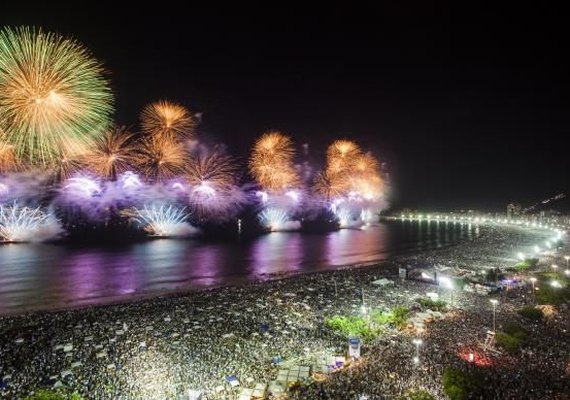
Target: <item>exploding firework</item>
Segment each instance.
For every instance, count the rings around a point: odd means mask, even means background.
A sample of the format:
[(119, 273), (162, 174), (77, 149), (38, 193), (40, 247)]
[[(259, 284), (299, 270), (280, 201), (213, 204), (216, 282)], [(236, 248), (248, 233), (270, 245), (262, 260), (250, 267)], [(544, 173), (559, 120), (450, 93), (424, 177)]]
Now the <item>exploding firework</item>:
[(352, 217), (350, 210), (347, 208), (342, 207), (344, 208), (338, 208), (335, 214), (337, 216), (339, 223), (340, 228), (345, 228), (351, 225)]
[[(17, 164), (13, 149), (13, 146), (0, 141), (0, 173), (12, 172), (17, 170)], [(3, 136), (0, 130), (0, 138)]]
[(44, 212), (39, 208), (22, 207), (15, 203), (10, 206), (0, 205), (0, 240), (7, 242), (17, 242), (40, 241), (52, 239), (61, 233), (61, 229), (58, 222), (55, 219), (52, 214)]
[(325, 170), (316, 177), (316, 188), (317, 192), (329, 199), (346, 195), (351, 189), (351, 184), (356, 162), (361, 156), (361, 151), (359, 147), (356, 143), (346, 140), (337, 140), (328, 147), (327, 154), (327, 162)]
[(259, 185), (267, 192), (281, 193), (295, 187), (300, 186), (300, 178), (293, 164), (294, 152), (293, 144), (290, 138), (278, 132), (267, 132), (258, 139), (253, 148), (249, 163), (250, 171)]
[(210, 154), (200, 154), (192, 158), (187, 169), (187, 175), (188, 183), (193, 186), (195, 191), (202, 192), (209, 197), (212, 192), (209, 188), (215, 191), (224, 190), (231, 187), (236, 184), (236, 163), (232, 158), (218, 152), (214, 152)]
[(289, 212), (285, 208), (269, 207), (262, 211), (258, 216), (260, 222), (262, 226), (271, 231), (281, 231), (296, 230), (300, 229), (301, 225), (299, 221), (291, 221)]
[(65, 150), (60, 159), (55, 160), (52, 170), (52, 182), (61, 182), (66, 180), (70, 178), (79, 172), (85, 165), (83, 157), (72, 153)]
[(232, 158), (219, 152), (199, 154), (192, 158), (188, 168), (187, 181), (190, 186), (188, 198), (194, 214), (201, 219), (207, 218), (222, 222), (236, 215), (246, 202), (245, 194), (237, 185), (237, 180), (236, 176), (237, 166)]
[(370, 224), (376, 221), (377, 221), (377, 217), (375, 216), (374, 211), (368, 208), (361, 210), (360, 219), (366, 224)]
[(83, 145), (89, 142), (107, 128), (112, 110), (112, 94), (104, 77), (102, 67), (91, 55), (87, 49), (74, 40), (32, 28), (23, 27), (15, 29), (5, 28), (0, 31), (0, 131), (3, 131), (3, 140), (12, 146), (16, 158), (33, 166), (52, 166), (64, 157), (65, 148), (71, 142)]
[(111, 180), (117, 179), (117, 176), (133, 168), (136, 162), (136, 155), (138, 148), (133, 136), (125, 127), (119, 127), (107, 131), (105, 135), (100, 137), (95, 141), (94, 148), (86, 158), (86, 163), (89, 169), (98, 176), (104, 178)]
[(180, 105), (165, 101), (160, 101), (147, 105), (141, 113), (141, 124), (143, 132), (149, 137), (175, 140), (180, 138), (187, 139), (191, 137), (195, 126), (195, 122), (190, 113), (187, 109)]
[(146, 232), (153, 236), (163, 237), (186, 236), (191, 234), (196, 230), (186, 222), (189, 216), (185, 208), (178, 208), (172, 205), (156, 204), (151, 205), (146, 205), (141, 209), (135, 208), (124, 214), (129, 216), (133, 220), (140, 224)]
[(186, 173), (186, 169), (188, 162), (188, 156), (183, 146), (174, 140), (167, 138), (148, 138), (142, 142), (142, 147), (139, 153), (138, 166), (140, 170), (148, 179), (161, 182)]

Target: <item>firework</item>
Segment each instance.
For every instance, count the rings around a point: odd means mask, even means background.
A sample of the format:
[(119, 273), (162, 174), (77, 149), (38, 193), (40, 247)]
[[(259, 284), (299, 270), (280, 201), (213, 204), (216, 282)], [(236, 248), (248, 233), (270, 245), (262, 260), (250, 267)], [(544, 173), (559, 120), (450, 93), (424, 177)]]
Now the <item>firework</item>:
[(44, 212), (39, 208), (22, 207), (15, 203), (10, 206), (0, 205), (0, 240), (7, 242), (16, 242), (39, 241), (55, 238), (61, 231), (59, 225), (52, 214)]
[(149, 137), (158, 138), (167, 138), (173, 140), (181, 138), (186, 139), (191, 137), (195, 126), (195, 122), (190, 113), (187, 109), (180, 105), (165, 101), (160, 101), (147, 105), (141, 113), (141, 124), (143, 132)]
[(263, 210), (258, 216), (261, 224), (265, 227), (271, 231), (275, 231), (282, 230), (286, 226), (290, 219), (288, 212), (285, 209), (270, 207)]
[(98, 176), (106, 179), (115, 180), (119, 174), (126, 172), (135, 165), (137, 146), (131, 133), (124, 127), (119, 127), (107, 131), (105, 135), (98, 138), (94, 144), (94, 148), (86, 158), (86, 163), (89, 169)]
[(346, 228), (347, 227), (351, 224), (352, 218), (352, 217), (351, 213), (349, 209), (344, 207), (342, 208), (338, 208), (335, 214), (337, 217), (339, 222), (339, 226), (342, 228)]
[(281, 193), (289, 189), (300, 186), (300, 178), (293, 164), (294, 152), (293, 144), (290, 138), (278, 132), (268, 132), (261, 136), (255, 144), (249, 162), (250, 171), (259, 185), (267, 192)]
[(194, 190), (202, 191), (207, 194), (212, 192), (209, 188), (215, 191), (227, 189), (236, 184), (236, 163), (232, 158), (218, 152), (214, 152), (210, 154), (200, 154), (192, 158), (187, 169), (187, 179), (189, 184), (194, 186)]
[(91, 55), (87, 49), (74, 40), (32, 28), (22, 27), (15, 29), (5, 28), (0, 31), (0, 129), (3, 133), (3, 140), (12, 146), (17, 159), (28, 163), (33, 166), (52, 166), (64, 157), (65, 148), (71, 142), (82, 144), (89, 142), (107, 128), (112, 110), (112, 95), (103, 74), (102, 66)]
[(193, 157), (188, 167), (187, 182), (190, 186), (188, 199), (194, 213), (200, 218), (214, 219), (220, 222), (230, 219), (238, 213), (246, 202), (245, 194), (237, 185), (236, 170), (237, 166), (233, 158), (216, 151), (211, 153), (203, 153)]
[(75, 157), (71, 154), (64, 153), (61, 158), (62, 159), (55, 160), (55, 163), (52, 168), (52, 182), (61, 182), (66, 180), (70, 178), (79, 172), (84, 166), (84, 160), (82, 157), (76, 156)]
[(370, 224), (378, 220), (378, 217), (375, 215), (374, 210), (370, 209), (371, 208), (366, 208), (361, 211), (360, 218), (365, 224)]
[[(0, 173), (12, 172), (17, 170), (17, 164), (13, 149), (13, 146), (0, 141)], [(0, 130), (0, 132), (0, 138), (2, 135)]]
[(179, 236), (185, 236), (190, 234), (194, 231), (193, 227), (186, 222), (189, 216), (185, 208), (178, 208), (172, 205), (156, 204), (146, 205), (141, 209), (136, 208), (130, 211), (127, 215), (142, 226), (144, 230), (152, 236), (166, 237)]
[(142, 143), (142, 148), (139, 153), (138, 164), (140, 171), (149, 179), (156, 181), (165, 181), (186, 173), (186, 169), (188, 162), (188, 156), (183, 146), (174, 140), (167, 138), (147, 138)]
[(299, 230), (301, 227), (301, 223), (298, 221), (292, 221), (289, 213), (287, 209), (275, 207), (268, 207), (261, 212), (258, 216), (258, 218), (262, 226), (269, 230), (273, 232), (278, 231), (288, 231)]
[(351, 189), (352, 176), (355, 170), (356, 163), (362, 155), (359, 147), (356, 143), (346, 140), (337, 140), (330, 145), (327, 150), (327, 161), (325, 170), (316, 176), (315, 183), (316, 191), (329, 200), (346, 195)]

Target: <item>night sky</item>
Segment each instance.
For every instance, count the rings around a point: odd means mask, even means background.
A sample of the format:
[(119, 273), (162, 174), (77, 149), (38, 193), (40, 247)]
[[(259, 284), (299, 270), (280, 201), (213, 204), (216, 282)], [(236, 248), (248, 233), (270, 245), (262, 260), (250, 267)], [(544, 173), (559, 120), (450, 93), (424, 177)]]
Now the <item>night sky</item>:
[(116, 122), (136, 126), (141, 108), (153, 100), (170, 99), (203, 114), (198, 136), (205, 142), (226, 143), (231, 153), (244, 161), (255, 138), (266, 130), (275, 128), (291, 135), (299, 147), (308, 142), (314, 162), (323, 164), (325, 147), (336, 138), (354, 139), (386, 163), (394, 186), (392, 201), (393, 207), (503, 209), (506, 202), (514, 200), (526, 205), (568, 190), (570, 163), (565, 138), (570, 128), (568, 44), (563, 11), (539, 5), (504, 9), (477, 3), (477, 8), (456, 9), (441, 2), (424, 2), (389, 5), (379, 3), (330, 2), (321, 7), (285, 2), (267, 2), (267, 9), (244, 5), (191, 4), (181, 9), (168, 2), (154, 2), (152, 8), (116, 9), (116, 3), (99, 2), (91, 8), (79, 3), (12, 1), (2, 4), (0, 26), (36, 25), (74, 37), (87, 46), (108, 70), (116, 98)]

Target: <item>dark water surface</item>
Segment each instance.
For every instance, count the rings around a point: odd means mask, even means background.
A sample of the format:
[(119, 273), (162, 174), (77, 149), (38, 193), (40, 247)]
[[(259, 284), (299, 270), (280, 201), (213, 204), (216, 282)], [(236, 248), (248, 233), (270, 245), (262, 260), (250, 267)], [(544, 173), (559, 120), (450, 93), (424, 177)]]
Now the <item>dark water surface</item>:
[(376, 262), (386, 260), (393, 256), (446, 246), (476, 237), (478, 233), (475, 227), (456, 224), (385, 221), (362, 230), (343, 230), (322, 234), (312, 234), (289, 232), (273, 233), (251, 239), (220, 242), (210, 242), (198, 239), (179, 240), (161, 239), (121, 246), (75, 246), (63, 244), (0, 244), (0, 315), (35, 310), (72, 307), (121, 301), (133, 296), (144, 296), (187, 289), (197, 289), (256, 279), (264, 279), (275, 274), (311, 272), (337, 268), (344, 265)]

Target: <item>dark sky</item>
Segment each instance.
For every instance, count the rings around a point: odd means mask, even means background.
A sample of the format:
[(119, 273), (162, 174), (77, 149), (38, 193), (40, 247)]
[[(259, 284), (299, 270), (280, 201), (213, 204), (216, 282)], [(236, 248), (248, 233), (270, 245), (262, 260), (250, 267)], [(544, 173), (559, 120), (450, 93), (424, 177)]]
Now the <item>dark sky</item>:
[(298, 145), (309, 142), (313, 156), (321, 162), (326, 145), (338, 137), (353, 139), (387, 163), (394, 187), (392, 203), (395, 207), (448, 208), (470, 207), (501, 210), (507, 201), (516, 200), (526, 205), (568, 190), (569, 153), (565, 140), (570, 128), (567, 28), (562, 10), (536, 4), (531, 9), (520, 5), (501, 9), (495, 4), (455, 8), (443, 2), (329, 2), (322, 6), (288, 2), (267, 2), (267, 8), (249, 6), (242, 2), (233, 6), (204, 2), (179, 8), (171, 2), (152, 2), (152, 7), (117, 9), (118, 2), (87, 6), (79, 1), (73, 3), (13, 1), (2, 4), (0, 25), (34, 25), (71, 35), (86, 45), (109, 71), (116, 98), (116, 121), (128, 125), (136, 125), (141, 107), (152, 101), (164, 98), (179, 102), (204, 115), (199, 131), (202, 140), (227, 143), (232, 154), (245, 158), (254, 139), (267, 129), (279, 129), (291, 135)]

